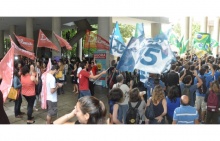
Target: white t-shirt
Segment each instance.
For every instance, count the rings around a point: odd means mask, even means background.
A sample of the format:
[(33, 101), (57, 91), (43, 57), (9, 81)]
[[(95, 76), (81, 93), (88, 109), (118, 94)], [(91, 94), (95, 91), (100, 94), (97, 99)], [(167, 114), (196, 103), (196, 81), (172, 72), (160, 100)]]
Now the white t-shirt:
[[(82, 69), (80, 66), (77, 70), (77, 76), (79, 74)], [(79, 83), (79, 78), (77, 78), (77, 83)]]
[(121, 103), (120, 104), (120, 105), (124, 105), (128, 104), (129, 98), (129, 90), (130, 90), (128, 86), (125, 84), (121, 84), (117, 83), (113, 85), (113, 88), (120, 88), (122, 90), (125, 97), (124, 101)]
[(53, 102), (57, 102), (57, 91), (55, 91), (52, 95), (51, 92), (51, 88), (55, 88), (56, 87), (56, 83), (55, 78), (52, 74), (48, 73), (47, 73), (46, 77), (46, 81), (47, 93), (47, 100), (49, 100)]

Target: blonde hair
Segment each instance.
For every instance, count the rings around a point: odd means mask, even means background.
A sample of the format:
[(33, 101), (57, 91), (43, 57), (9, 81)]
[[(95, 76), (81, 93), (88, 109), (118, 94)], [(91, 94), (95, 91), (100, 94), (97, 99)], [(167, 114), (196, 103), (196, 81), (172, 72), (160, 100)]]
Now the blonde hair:
[(218, 81), (214, 81), (214, 83), (213, 81), (211, 85), (211, 89), (214, 93), (218, 93), (220, 88), (219, 89), (219, 85)]
[(163, 100), (165, 98), (164, 93), (164, 92), (163, 88), (159, 85), (155, 86), (155, 87), (153, 91), (152, 98), (152, 102), (155, 104), (157, 104), (157, 102)]

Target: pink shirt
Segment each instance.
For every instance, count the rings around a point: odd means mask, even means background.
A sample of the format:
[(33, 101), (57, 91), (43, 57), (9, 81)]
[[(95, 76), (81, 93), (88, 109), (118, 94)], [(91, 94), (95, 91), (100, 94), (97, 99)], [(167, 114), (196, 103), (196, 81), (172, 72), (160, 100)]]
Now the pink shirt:
[(27, 75), (21, 75), (21, 82), (22, 86), (21, 93), (22, 94), (26, 96), (34, 96), (35, 94), (35, 82), (31, 80), (31, 75), (29, 74), (25, 74)]

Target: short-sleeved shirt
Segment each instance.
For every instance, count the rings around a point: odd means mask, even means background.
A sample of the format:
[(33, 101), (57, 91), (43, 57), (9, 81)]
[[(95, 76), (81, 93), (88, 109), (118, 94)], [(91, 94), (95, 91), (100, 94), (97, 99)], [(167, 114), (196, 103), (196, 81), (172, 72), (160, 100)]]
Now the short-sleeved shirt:
[(120, 105), (128, 105), (129, 97), (129, 90), (130, 90), (128, 86), (125, 84), (121, 84), (121, 85), (118, 83), (117, 83), (113, 85), (113, 88), (120, 88), (123, 92), (124, 96), (124, 100), (121, 104), (120, 102)]
[(214, 80), (218, 80), (219, 76), (220, 76), (220, 72), (219, 71), (215, 71), (214, 78)]
[(175, 101), (171, 101), (166, 95), (167, 107), (167, 115), (172, 118), (173, 116), (174, 110), (178, 107), (180, 107), (180, 97), (176, 97), (176, 100)]
[(198, 113), (195, 107), (189, 106), (190, 105), (186, 106), (180, 105), (180, 107), (176, 108), (174, 111), (173, 117), (173, 121), (176, 121), (178, 125), (179, 124), (194, 124), (196, 119), (197, 121), (198, 119)]
[(55, 78), (52, 74), (48, 73), (47, 73), (46, 77), (46, 81), (47, 95), (47, 100), (54, 102), (57, 102), (57, 91), (56, 91), (53, 93), (51, 93), (51, 88), (55, 88), (56, 86), (56, 82)]
[[(210, 87), (210, 81), (211, 83), (214, 79), (214, 75), (213, 77), (210, 73), (205, 73), (204, 76), (199, 75), (200, 79), (201, 78), (205, 76), (207, 91)], [(200, 96), (205, 97), (205, 94), (200, 94), (198, 88), (196, 91), (196, 96)], [(195, 84), (197, 84), (198, 81), (196, 77), (195, 76), (194, 83)]]
[[(194, 106), (195, 102), (194, 104), (194, 100), (193, 97), (194, 99), (193, 95), (194, 93), (197, 89), (197, 83), (192, 85), (191, 85), (189, 89), (190, 93), (190, 105), (193, 106)], [(181, 82), (180, 81), (180, 86), (181, 92), (182, 92), (186, 84), (185, 84)], [(182, 93), (182, 95), (183, 95), (183, 94)]]
[(88, 82), (89, 84), (89, 79), (90, 73), (85, 70), (81, 70), (79, 74), (79, 78), (78, 76), (79, 80), (79, 90), (89, 90), (89, 86)]

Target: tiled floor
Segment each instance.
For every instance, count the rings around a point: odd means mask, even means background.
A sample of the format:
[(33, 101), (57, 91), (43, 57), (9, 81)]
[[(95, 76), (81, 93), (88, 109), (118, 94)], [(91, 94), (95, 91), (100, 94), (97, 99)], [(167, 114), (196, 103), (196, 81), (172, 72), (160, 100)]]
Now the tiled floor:
[[(72, 93), (72, 84), (68, 83), (69, 84), (64, 85), (64, 89), (65, 93), (66, 94), (58, 95), (58, 117), (60, 117), (72, 111), (76, 103), (78, 95)], [(9, 119), (11, 124), (26, 124), (27, 115), (26, 114), (22, 117), (24, 118), (15, 118), (14, 113), (14, 102), (12, 101), (13, 102), (6, 101), (4, 104), (4, 108)], [(40, 106), (40, 102), (38, 102), (38, 104), (37, 108), (39, 109), (38, 111), (34, 111), (32, 116), (34, 116), (35, 120), (35, 124), (46, 124), (46, 120), (47, 110), (41, 109)], [(100, 86), (95, 86), (95, 97), (96, 97), (104, 102), (107, 109), (108, 109), (107, 98), (108, 89)], [(25, 99), (23, 98), (22, 100), (21, 111), (27, 113), (27, 103)], [(77, 120), (76, 119), (76, 118), (71, 119), (71, 121)]]

